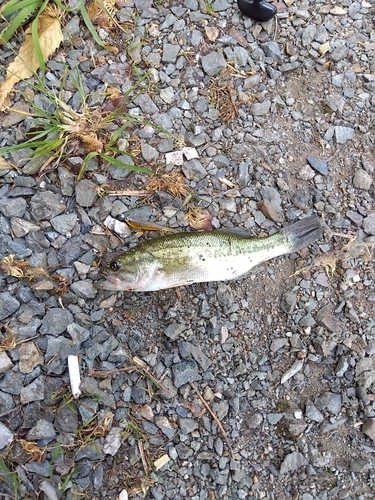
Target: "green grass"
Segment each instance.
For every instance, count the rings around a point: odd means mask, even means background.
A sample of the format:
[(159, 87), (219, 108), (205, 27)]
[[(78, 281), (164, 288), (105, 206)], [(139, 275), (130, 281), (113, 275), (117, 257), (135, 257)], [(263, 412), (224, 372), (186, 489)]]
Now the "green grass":
[(42, 56), (38, 40), (38, 18), (44, 11), (49, 4), (55, 4), (60, 10), (61, 14), (69, 13), (80, 14), (82, 19), (96, 43), (104, 48), (112, 49), (104, 45), (97, 32), (90, 18), (86, 8), (84, 0), (80, 0), (75, 6), (70, 8), (59, 0), (8, 0), (1, 8), (1, 15), (8, 20), (8, 25), (0, 34), (0, 40), (4, 43), (9, 42), (15, 32), (27, 22), (32, 21), (32, 32), (33, 42), (41, 68), (46, 67)]
[(11, 472), (7, 466), (3, 458), (0, 458), (0, 483), (5, 482), (8, 486), (12, 492), (14, 498), (18, 498), (18, 493), (20, 486), (20, 480), (16, 472)]
[[(137, 125), (149, 125), (166, 134), (171, 135), (168, 131), (151, 122), (129, 113), (129, 105), (139, 91), (144, 81), (148, 80), (148, 74), (143, 75), (126, 93), (121, 96), (111, 112), (107, 112), (98, 106), (92, 106), (88, 104), (91, 94), (86, 92), (80, 73), (65, 68), (65, 74), (60, 83), (60, 93), (48, 87), (40, 77), (34, 74), (34, 83), (26, 83), (32, 88), (34, 95), (43, 95), (43, 100), (41, 104), (26, 92), (22, 93), (30, 108), (30, 114), (31, 126), (23, 141), (17, 144), (0, 148), (0, 157), (4, 157), (10, 153), (16, 151), (31, 149), (32, 153), (29, 159), (46, 159), (45, 163), (40, 167), (42, 170), (53, 162), (58, 163), (68, 155), (69, 145), (73, 142), (78, 140), (81, 146), (77, 156), (83, 156), (83, 162), (78, 175), (78, 179), (82, 178), (91, 159), (95, 157), (114, 166), (137, 172), (154, 173), (150, 169), (121, 161), (117, 157), (121, 155), (131, 157), (131, 153), (118, 149), (117, 144), (118, 140), (127, 136), (129, 131)], [(68, 77), (71, 83), (78, 91), (82, 103), (79, 113), (63, 101), (63, 90)]]

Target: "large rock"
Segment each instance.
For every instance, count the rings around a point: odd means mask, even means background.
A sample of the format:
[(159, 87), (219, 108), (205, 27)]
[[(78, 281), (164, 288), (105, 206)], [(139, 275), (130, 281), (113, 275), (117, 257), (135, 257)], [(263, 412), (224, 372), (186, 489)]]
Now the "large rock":
[(15, 298), (8, 292), (2, 292), (4, 293), (0, 293), (0, 321), (2, 321), (6, 318), (10, 316), (16, 311), (17, 311), (20, 306), (20, 302)]

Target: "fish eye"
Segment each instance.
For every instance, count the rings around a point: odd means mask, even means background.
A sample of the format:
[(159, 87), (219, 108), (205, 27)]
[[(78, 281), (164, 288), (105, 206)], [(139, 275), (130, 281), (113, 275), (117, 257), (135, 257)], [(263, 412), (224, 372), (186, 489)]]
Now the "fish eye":
[(121, 265), (118, 261), (114, 261), (112, 262), (111, 262), (109, 266), (111, 270), (116, 271), (118, 271), (120, 269)]

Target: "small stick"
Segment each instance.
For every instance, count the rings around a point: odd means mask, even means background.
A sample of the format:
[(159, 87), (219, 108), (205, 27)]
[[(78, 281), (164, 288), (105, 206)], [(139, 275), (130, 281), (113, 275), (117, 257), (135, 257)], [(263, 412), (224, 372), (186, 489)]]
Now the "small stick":
[(142, 370), (144, 371), (145, 375), (149, 377), (154, 384), (158, 387), (160, 387), (164, 392), (170, 396), (169, 390), (166, 388), (164, 384), (153, 376), (150, 372), (148, 367), (146, 363), (144, 362), (139, 358), (135, 356), (132, 359), (133, 363)]
[(0, 414), (0, 418), (2, 418), (2, 417), (7, 415), (13, 412), (14, 411), (21, 409), (21, 405), (18, 406), (9, 410), (5, 412)]
[(131, 366), (110, 370), (102, 371), (104, 370), (90, 370), (89, 375), (96, 378), (106, 378), (108, 375), (117, 374), (121, 372), (128, 372), (137, 371), (143, 375), (148, 377), (155, 385), (163, 390), (167, 395), (171, 397), (170, 393), (167, 387), (159, 380), (154, 377), (150, 372), (147, 365), (140, 359), (136, 357), (128, 358), (133, 362), (135, 366)]
[(138, 441), (138, 446), (141, 457), (142, 462), (146, 476), (147, 476), (149, 472), (147, 463), (145, 457), (143, 445), (142, 441)]
[(105, 195), (110, 196), (148, 196), (153, 194), (152, 191), (142, 190), (123, 190), (119, 191), (110, 191)]
[(190, 385), (194, 390), (203, 404), (207, 409), (215, 421), (219, 428), (230, 451), (232, 458), (233, 460), (234, 458), (234, 453), (229, 441), (228, 437), (221, 423), (216, 415), (202, 396), (193, 382), (190, 382)]
[(218, 180), (228, 187), (231, 188), (235, 188), (236, 186), (232, 182), (225, 178), (220, 178), (219, 176)]
[(341, 152), (342, 148), (337, 148), (335, 152), (330, 156), (328, 158), (324, 159), (324, 161), (328, 162), (335, 158), (338, 153)]
[(352, 235), (348, 234), (340, 233), (333, 232), (332, 235), (333, 236), (341, 237), (347, 239), (354, 241), (357, 237), (356, 235)]

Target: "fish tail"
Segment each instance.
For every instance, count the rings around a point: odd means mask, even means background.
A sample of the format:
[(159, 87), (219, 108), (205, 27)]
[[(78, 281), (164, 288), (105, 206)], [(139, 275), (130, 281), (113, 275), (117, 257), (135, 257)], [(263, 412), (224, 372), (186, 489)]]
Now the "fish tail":
[(317, 240), (322, 236), (323, 230), (320, 219), (316, 214), (303, 219), (284, 228), (280, 231), (287, 239), (291, 246), (290, 253), (295, 252), (311, 244)]

